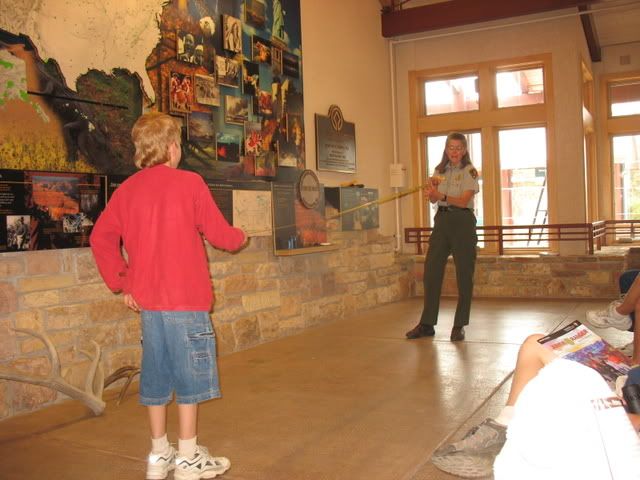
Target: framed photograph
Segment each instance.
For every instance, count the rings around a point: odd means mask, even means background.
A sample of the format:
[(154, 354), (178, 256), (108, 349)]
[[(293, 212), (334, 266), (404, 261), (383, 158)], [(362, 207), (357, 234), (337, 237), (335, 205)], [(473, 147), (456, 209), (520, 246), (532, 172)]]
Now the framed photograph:
[(178, 30), (176, 34), (177, 43), (176, 48), (176, 56), (177, 60), (199, 66), (205, 66), (205, 43), (202, 36), (193, 34), (189, 32)]
[(243, 94), (255, 96), (259, 88), (259, 65), (256, 63), (247, 61), (243, 61)]
[(200, 142), (213, 143), (216, 141), (214, 124), (211, 113), (205, 112), (192, 112), (188, 117), (189, 140), (192, 142)]
[(217, 150), (217, 159), (222, 162), (239, 163), (240, 159), (240, 137), (230, 134), (218, 132), (216, 136)]
[(260, 90), (257, 95), (258, 99), (258, 110), (259, 114), (265, 116), (269, 116), (273, 114), (273, 100), (271, 92)]
[(238, 62), (227, 57), (220, 56), (216, 56), (216, 65), (218, 84), (239, 88), (240, 84), (240, 66)]
[(206, 16), (200, 18), (198, 23), (205, 41), (212, 42), (213, 40), (216, 29), (216, 24), (214, 20), (211, 16)]
[(299, 59), (297, 55), (291, 53), (284, 51), (286, 52), (282, 52), (282, 70), (284, 75), (294, 78), (300, 78)]
[(248, 120), (249, 114), (248, 98), (242, 97), (229, 95), (225, 95), (225, 122), (227, 123), (243, 125)]
[(245, 23), (255, 28), (260, 30), (264, 30), (266, 26), (266, 6), (264, 0), (245, 0)]
[(275, 138), (276, 132), (278, 128), (278, 121), (273, 118), (263, 118), (261, 127), (262, 143), (262, 151), (269, 151), (267, 150), (275, 151), (276, 147), (275, 142)]
[(215, 76), (195, 74), (194, 78), (195, 90), (195, 99), (197, 103), (216, 107), (220, 106), (220, 90), (216, 83)]
[(236, 53), (242, 53), (242, 28), (240, 19), (225, 14), (222, 16), (223, 30), (223, 49)]
[(303, 132), (303, 124), (302, 115), (296, 114), (287, 114), (286, 117), (287, 139), (288, 141), (298, 145), (302, 144)]
[(276, 177), (276, 159), (275, 152), (271, 151), (266, 151), (261, 154), (255, 157), (255, 176)]
[(12, 251), (16, 251), (29, 250), (30, 238), (30, 216), (28, 215), (7, 215), (6, 218), (7, 246), (7, 250)]
[(193, 80), (191, 75), (175, 72), (171, 72), (169, 82), (170, 80), (169, 93), (169, 106), (170, 112), (177, 112), (188, 113), (191, 109), (193, 102)]
[(258, 122), (244, 122), (244, 133), (245, 149), (244, 151), (245, 155), (259, 155), (262, 151), (262, 125)]
[(283, 74), (283, 50), (276, 46), (272, 46), (272, 70), (273, 74), (279, 76)]
[(252, 60), (255, 62), (262, 63), (271, 64), (271, 42), (263, 38), (254, 35), (252, 38)]

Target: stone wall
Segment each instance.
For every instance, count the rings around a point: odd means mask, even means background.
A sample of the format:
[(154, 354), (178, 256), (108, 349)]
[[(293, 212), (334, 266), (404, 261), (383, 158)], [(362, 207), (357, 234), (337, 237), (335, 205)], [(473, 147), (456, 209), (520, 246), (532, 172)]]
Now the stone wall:
[[(407, 298), (412, 294), (411, 262), (395, 256), (393, 238), (380, 236), (376, 231), (333, 234), (331, 241), (341, 246), (339, 250), (286, 257), (274, 257), (271, 238), (253, 238), (248, 248), (235, 255), (207, 248), (216, 299), (213, 315), (220, 356), (294, 333), (308, 327), (341, 318), (356, 311)], [(125, 308), (120, 297), (111, 293), (100, 280), (89, 248), (0, 254), (0, 368), (20, 370), (26, 373), (42, 375), (48, 373), (50, 365), (44, 345), (36, 338), (14, 332), (12, 328), (24, 328), (46, 333), (57, 349), (63, 369), (72, 384), (82, 387), (89, 362), (79, 351), (92, 349), (89, 341), (94, 340), (101, 346), (104, 369), (106, 375), (125, 365), (140, 365), (140, 328), (137, 315)], [(31, 411), (67, 397), (52, 390), (23, 383), (0, 380), (0, 419)]]
[[(617, 281), (620, 274), (627, 266), (624, 254), (616, 254), (610, 255), (598, 254), (579, 256), (478, 256), (474, 278), (474, 297), (571, 299), (613, 299), (619, 296)], [(446, 268), (442, 294), (446, 296), (456, 296), (457, 292), (455, 268), (451, 257)], [(415, 290), (418, 295), (423, 295), (422, 277), (424, 257), (414, 255), (415, 264), (414, 269)]]

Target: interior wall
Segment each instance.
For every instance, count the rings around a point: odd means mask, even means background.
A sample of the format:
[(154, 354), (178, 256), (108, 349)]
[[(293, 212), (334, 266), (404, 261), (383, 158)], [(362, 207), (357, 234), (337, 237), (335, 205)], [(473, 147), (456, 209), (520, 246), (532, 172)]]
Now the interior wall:
[[(418, 140), (411, 138), (408, 81), (409, 72), (413, 71), (548, 53), (552, 55), (554, 103), (553, 129), (547, 134), (553, 148), (549, 166), (550, 174), (549, 204), (556, 204), (555, 215), (550, 219), (550, 223), (586, 222), (585, 194), (583, 182), (562, 182), (560, 187), (554, 189), (554, 183), (563, 178), (584, 178), (583, 142), (580, 83), (581, 85), (580, 60), (590, 61), (579, 18), (575, 17), (555, 18), (546, 18), (542, 16), (518, 17), (518, 24), (510, 26), (505, 21), (474, 27), (477, 31), (464, 31), (460, 29), (452, 29), (417, 38), (395, 45), (396, 73), (398, 96), (399, 157), (412, 177), (417, 173), (412, 171), (411, 143)], [(410, 201), (405, 198), (402, 211), (402, 227), (414, 226), (414, 212)], [(562, 245), (560, 253), (572, 253), (570, 249), (583, 249), (583, 245)]]
[[(357, 173), (318, 172), (319, 180), (327, 186), (336, 186), (345, 182), (356, 181), (370, 187), (379, 189), (380, 198), (388, 197), (391, 192), (389, 185), (389, 164), (393, 162), (392, 137), (390, 69), (388, 50), (388, 41), (381, 36), (380, 3), (376, 0), (303, 0), (301, 4), (305, 117), (306, 152), (307, 168), (316, 170), (315, 129), (314, 114), (326, 115), (331, 104), (337, 104), (341, 109), (345, 120), (355, 123)], [(380, 204), (380, 233), (387, 235), (395, 234), (395, 216), (394, 201)]]

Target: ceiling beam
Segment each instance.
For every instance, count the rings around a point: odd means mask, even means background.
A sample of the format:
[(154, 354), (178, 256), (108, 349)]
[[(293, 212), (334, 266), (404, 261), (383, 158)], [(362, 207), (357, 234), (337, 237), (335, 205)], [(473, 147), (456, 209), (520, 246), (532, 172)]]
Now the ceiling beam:
[(382, 22), (382, 35), (386, 38), (428, 31), (526, 15), (596, 3), (601, 0), (531, 0), (527, 1), (517, 0), (486, 0), (482, 1), (474, 0), (450, 0), (443, 2), (399, 10), (383, 12), (381, 16)]
[[(584, 13), (580, 17), (585, 37), (592, 62), (600, 62), (602, 58), (601, 50), (594, 20), (592, 14)], [(580, 5), (578, 8), (580, 12), (586, 12), (590, 9), (588, 5)]]

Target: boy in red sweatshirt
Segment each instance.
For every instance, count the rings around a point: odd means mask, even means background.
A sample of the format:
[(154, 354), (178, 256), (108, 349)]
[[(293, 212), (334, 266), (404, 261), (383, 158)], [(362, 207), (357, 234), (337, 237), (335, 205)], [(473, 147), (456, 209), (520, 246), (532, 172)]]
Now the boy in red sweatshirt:
[[(213, 296), (206, 255), (202, 235), (212, 246), (234, 252), (245, 245), (247, 238), (243, 231), (230, 226), (222, 215), (202, 178), (195, 173), (177, 169), (181, 156), (181, 128), (177, 119), (163, 113), (150, 113), (141, 116), (133, 127), (132, 138), (135, 148), (135, 164), (141, 170), (126, 180), (115, 192), (95, 225), (90, 238), (91, 248), (102, 277), (111, 291), (123, 293), (125, 305), (141, 313), (143, 344), (143, 353), (140, 384), (140, 402), (148, 407), (153, 449), (148, 457), (147, 479), (164, 479), (175, 467), (175, 479), (180, 480), (211, 478), (226, 471), (231, 465), (225, 457), (212, 457), (204, 447), (197, 445), (197, 403), (220, 396), (216, 359), (215, 334), (209, 317)], [(169, 444), (166, 434), (166, 406), (172, 399), (175, 390), (179, 415), (179, 433), (178, 452)], [(127, 253), (127, 261), (123, 257), (120, 246), (121, 238)]]

